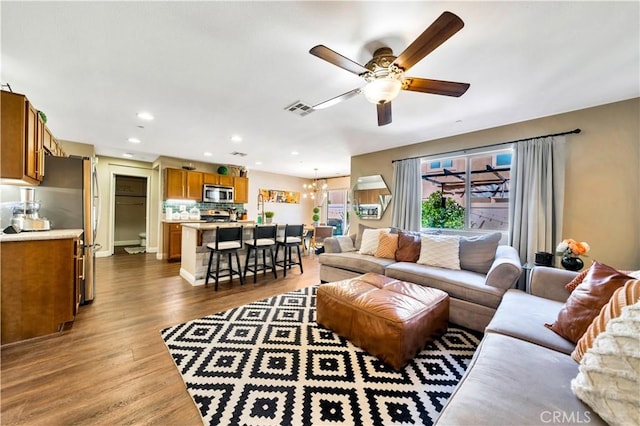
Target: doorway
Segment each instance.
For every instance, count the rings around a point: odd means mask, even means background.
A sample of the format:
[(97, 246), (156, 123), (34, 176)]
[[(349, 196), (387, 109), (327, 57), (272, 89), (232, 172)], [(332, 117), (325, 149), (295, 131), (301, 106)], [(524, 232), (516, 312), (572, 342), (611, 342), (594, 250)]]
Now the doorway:
[(148, 205), (147, 194), (147, 188), (148, 182), (147, 177), (134, 176), (114, 174), (115, 181), (114, 204), (114, 220), (113, 227), (114, 255), (121, 254), (133, 254), (144, 253), (146, 250), (147, 209)]

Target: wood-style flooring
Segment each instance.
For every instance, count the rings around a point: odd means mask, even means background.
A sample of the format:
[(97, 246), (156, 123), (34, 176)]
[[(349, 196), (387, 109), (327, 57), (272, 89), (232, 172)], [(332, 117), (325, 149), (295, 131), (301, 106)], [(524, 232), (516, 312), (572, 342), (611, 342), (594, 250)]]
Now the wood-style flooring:
[(61, 334), (5, 346), (1, 348), (0, 425), (131, 425), (148, 424), (171, 425), (200, 425), (201, 419), (158, 332), (163, 328), (289, 291), (319, 283), (319, 266), (315, 255), (303, 256), (304, 274), (296, 267), (287, 272), (287, 278), (260, 275), (256, 285), (250, 279), (241, 287), (236, 277), (232, 284), (221, 282), (219, 290), (215, 292), (212, 285), (194, 287), (179, 276), (180, 264), (156, 260), (155, 254), (123, 255), (97, 259), (97, 286), (95, 302), (81, 307), (73, 326)]

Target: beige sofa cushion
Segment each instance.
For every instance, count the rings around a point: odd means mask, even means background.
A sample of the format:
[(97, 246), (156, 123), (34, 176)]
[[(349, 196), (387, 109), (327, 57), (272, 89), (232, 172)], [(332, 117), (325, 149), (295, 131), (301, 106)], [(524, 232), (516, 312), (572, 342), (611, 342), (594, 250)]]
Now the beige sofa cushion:
[(544, 324), (554, 321), (564, 303), (531, 295), (515, 289), (511, 289), (504, 294), (502, 301), (491, 321), (485, 331), (498, 333), (510, 336), (564, 353), (568, 355), (574, 350), (575, 345), (563, 338), (544, 326)]
[(322, 253), (319, 257), (319, 264), (361, 273), (373, 272), (381, 275), (385, 275), (385, 268), (391, 264), (395, 263), (395, 259), (380, 258), (368, 255), (363, 255), (356, 252), (349, 252), (345, 253)]
[(450, 425), (454, 426), (467, 425), (517, 425), (552, 424), (556, 410), (574, 417), (572, 424), (605, 425), (592, 409), (577, 398), (570, 389), (570, 381), (578, 374), (578, 366), (569, 355), (521, 340), (495, 333), (487, 333), (475, 354), (470, 366), (436, 421), (435, 425)]
[(470, 237), (461, 237), (459, 245), (459, 256), (461, 269), (487, 274), (491, 267), (495, 258), (497, 248), (502, 237), (501, 232), (496, 232), (485, 235)]
[(485, 276), (481, 274), (474, 272), (462, 270), (454, 270), (435, 267), (406, 262), (398, 262), (388, 266), (386, 270), (386, 275), (393, 278), (439, 289), (448, 293), (451, 297), (467, 301), (495, 309), (499, 304), (505, 290), (485, 285)]

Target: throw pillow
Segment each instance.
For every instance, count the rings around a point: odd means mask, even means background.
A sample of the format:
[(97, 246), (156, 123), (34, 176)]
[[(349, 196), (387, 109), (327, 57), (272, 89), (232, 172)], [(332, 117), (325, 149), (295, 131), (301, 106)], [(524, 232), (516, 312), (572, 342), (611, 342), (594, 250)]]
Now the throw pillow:
[(359, 250), (361, 246), (363, 234), (366, 229), (377, 229), (372, 227), (361, 224), (359, 224), (358, 227), (358, 231), (356, 235), (355, 246), (356, 250)]
[(399, 231), (398, 236), (398, 248), (395, 254), (395, 260), (401, 262), (410, 262), (415, 263), (420, 258), (421, 240), (420, 236), (413, 233), (403, 231)]
[(440, 267), (449, 269), (460, 270), (459, 247), (460, 236), (451, 235), (423, 235), (421, 238), (421, 246), (420, 255), (417, 263), (432, 266)]
[(579, 363), (587, 350), (593, 346), (595, 340), (600, 333), (605, 331), (607, 323), (611, 320), (620, 316), (624, 307), (630, 305), (637, 303), (640, 299), (640, 280), (628, 280), (624, 286), (616, 290), (607, 304), (603, 307), (598, 315), (589, 326), (584, 334), (580, 339), (571, 355), (574, 360)]
[(381, 232), (379, 235), (378, 246), (374, 255), (375, 257), (384, 258), (395, 259), (395, 253), (397, 249), (398, 245), (398, 234), (393, 233)]
[(337, 240), (340, 247), (341, 252), (352, 252), (356, 250), (353, 244), (353, 241), (351, 237), (347, 236), (337, 236), (336, 239)]
[(574, 277), (569, 283), (565, 285), (565, 289), (570, 293), (572, 293), (578, 285), (580, 285), (583, 281), (590, 269), (590, 268), (584, 270)]
[(495, 258), (495, 253), (502, 236), (501, 232), (496, 232), (485, 235), (470, 237), (461, 237), (459, 251), (460, 265), (461, 269), (487, 274), (491, 267)]
[(640, 303), (624, 307), (620, 317), (610, 320), (605, 330), (596, 337), (593, 347), (587, 350), (580, 364), (578, 375), (571, 382), (571, 389), (578, 398), (588, 405), (606, 422), (611, 425), (640, 425), (640, 371), (638, 364), (640, 357)]
[(374, 255), (377, 249), (378, 245), (379, 237), (380, 233), (385, 231), (379, 229), (365, 229), (362, 236), (362, 240), (359, 252), (361, 254), (370, 255)]
[(554, 324), (545, 324), (545, 326), (571, 342), (577, 343), (593, 320), (599, 313), (602, 307), (608, 302), (615, 290), (622, 286), (632, 278), (608, 266), (595, 261), (585, 277), (584, 281), (571, 293), (567, 301), (560, 311)]

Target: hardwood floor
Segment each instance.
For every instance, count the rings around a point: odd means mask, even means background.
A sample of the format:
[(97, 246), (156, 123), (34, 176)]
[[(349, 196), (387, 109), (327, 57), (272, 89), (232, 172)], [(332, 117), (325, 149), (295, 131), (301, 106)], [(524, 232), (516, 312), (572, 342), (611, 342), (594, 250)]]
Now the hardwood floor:
[(304, 275), (296, 267), (288, 272), (285, 280), (280, 272), (277, 281), (272, 275), (260, 276), (256, 285), (250, 281), (241, 287), (236, 277), (233, 284), (220, 283), (219, 291), (215, 292), (212, 285), (194, 287), (178, 276), (180, 264), (156, 260), (154, 253), (97, 258), (97, 281), (96, 298), (92, 304), (82, 306), (73, 326), (61, 334), (2, 347), (1, 351), (0, 424), (5, 425), (115, 425), (136, 424), (201, 425), (200, 417), (158, 332), (166, 327), (299, 288), (319, 283), (317, 256), (303, 256)]

